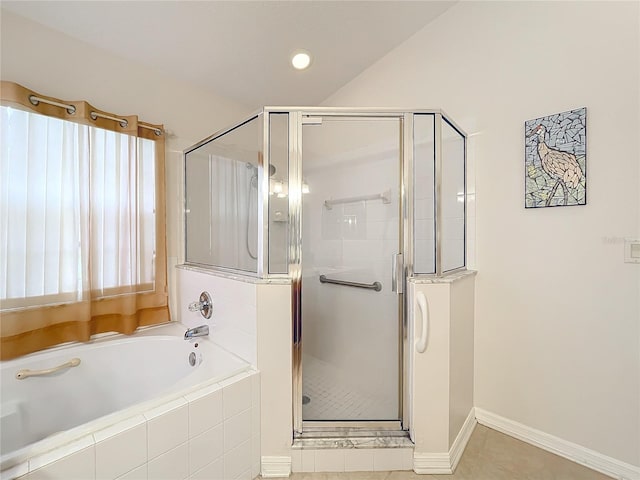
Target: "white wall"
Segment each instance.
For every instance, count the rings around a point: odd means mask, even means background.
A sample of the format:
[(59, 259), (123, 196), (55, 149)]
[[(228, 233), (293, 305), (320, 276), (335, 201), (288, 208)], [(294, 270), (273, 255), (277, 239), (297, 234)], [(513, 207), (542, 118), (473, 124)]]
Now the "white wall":
[(474, 388), (474, 299), (475, 279), (472, 275), (461, 279), (451, 284), (450, 289), (450, 319), (449, 362), (450, 367), (449, 378), (449, 447), (451, 448), (474, 406), (473, 392)]
[(182, 255), (182, 150), (218, 130), (244, 117), (251, 109), (196, 87), (162, 75), (155, 71), (119, 57), (2, 9), (0, 36), (0, 70), (2, 80), (13, 81), (42, 94), (68, 100), (85, 100), (98, 108), (118, 114), (136, 114), (145, 122), (162, 123), (169, 132), (166, 145), (167, 205), (167, 245), (169, 261), (169, 287), (173, 312), (176, 308), (176, 296), (175, 273), (172, 267)]
[[(461, 2), (325, 101), (326, 105), (441, 107), (470, 135), (470, 161), (475, 162), (476, 210), (476, 347), (475, 403), (478, 407), (632, 464), (640, 466), (640, 265), (624, 264), (622, 238), (640, 235), (639, 108), (639, 2)], [(588, 107), (587, 206), (524, 210), (524, 121), (582, 106)]]

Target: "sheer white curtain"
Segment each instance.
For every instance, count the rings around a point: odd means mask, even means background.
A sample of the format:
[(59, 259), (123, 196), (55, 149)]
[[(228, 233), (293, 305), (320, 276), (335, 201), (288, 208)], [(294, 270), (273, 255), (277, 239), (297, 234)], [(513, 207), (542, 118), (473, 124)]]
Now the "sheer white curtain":
[(246, 162), (217, 155), (209, 155), (210, 172), (212, 225), (212, 254), (214, 263), (221, 266), (255, 272), (257, 267), (257, 226), (258, 204), (257, 200), (258, 190), (257, 168), (248, 168)]
[(128, 291), (140, 291), (153, 288), (153, 263), (155, 243), (155, 206), (154, 185), (155, 180), (154, 163), (155, 159), (154, 142), (106, 130), (91, 128), (88, 164), (90, 172), (88, 198), (90, 225), (89, 245), (91, 290), (98, 295)]
[(3, 309), (82, 301), (98, 296), (153, 289), (155, 245), (155, 142), (146, 139), (2, 106), (1, 111), (0, 190), (0, 299)]
[(0, 298), (4, 308), (80, 299), (84, 279), (81, 267), (80, 231), (82, 214), (80, 206), (83, 193), (79, 187), (82, 163), (80, 159), (87, 156), (88, 127), (59, 119), (34, 114), (2, 106), (1, 113), (0, 190), (3, 194), (0, 209), (0, 229), (2, 237), (0, 243)]

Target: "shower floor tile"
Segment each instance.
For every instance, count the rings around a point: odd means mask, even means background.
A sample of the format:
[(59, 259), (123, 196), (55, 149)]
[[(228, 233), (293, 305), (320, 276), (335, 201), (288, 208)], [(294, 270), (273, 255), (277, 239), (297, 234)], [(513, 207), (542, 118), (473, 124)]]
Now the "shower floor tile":
[(373, 395), (369, 392), (359, 390), (351, 384), (345, 374), (338, 368), (331, 364), (310, 355), (303, 355), (303, 396), (308, 397), (310, 401), (302, 406), (303, 419), (311, 421), (318, 420), (394, 420), (397, 416), (397, 403), (390, 397)]

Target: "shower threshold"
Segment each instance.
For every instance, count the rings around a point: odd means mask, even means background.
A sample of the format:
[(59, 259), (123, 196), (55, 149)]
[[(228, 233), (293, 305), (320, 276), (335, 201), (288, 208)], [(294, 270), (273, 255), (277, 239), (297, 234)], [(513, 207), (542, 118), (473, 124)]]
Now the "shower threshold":
[(361, 431), (357, 432), (343, 432), (307, 433), (295, 437), (293, 443), (293, 448), (304, 449), (349, 449), (353, 448), (360, 449), (385, 448), (414, 448), (414, 443), (410, 440), (408, 432), (402, 431), (377, 431), (364, 432)]
[(409, 437), (409, 432), (402, 429), (399, 421), (385, 421), (357, 422), (354, 426), (353, 422), (314, 422), (306, 421), (303, 425), (303, 432), (295, 434), (293, 448), (312, 448), (316, 449), (327, 448), (405, 448), (415, 446)]

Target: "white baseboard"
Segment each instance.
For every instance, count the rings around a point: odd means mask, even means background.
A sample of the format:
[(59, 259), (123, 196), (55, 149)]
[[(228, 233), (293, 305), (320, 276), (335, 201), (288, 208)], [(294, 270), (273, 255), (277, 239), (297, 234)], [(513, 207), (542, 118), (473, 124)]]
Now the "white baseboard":
[(475, 409), (472, 407), (461, 429), (453, 443), (449, 452), (452, 472), (454, 471), (458, 464), (468, 442), (476, 426), (476, 418)]
[(582, 446), (562, 439), (519, 423), (489, 412), (479, 408), (475, 408), (475, 415), (478, 423), (570, 460), (577, 463), (619, 480), (640, 480), (640, 467), (631, 465)]
[(278, 478), (289, 477), (291, 473), (292, 460), (290, 456), (261, 456), (261, 474), (263, 478)]
[(452, 474), (451, 459), (449, 453), (414, 453), (414, 460), (413, 469), (416, 474)]
[(472, 407), (461, 429), (453, 443), (448, 453), (414, 453), (414, 471), (418, 474), (451, 474), (453, 473), (472, 434), (476, 424), (475, 412)]

